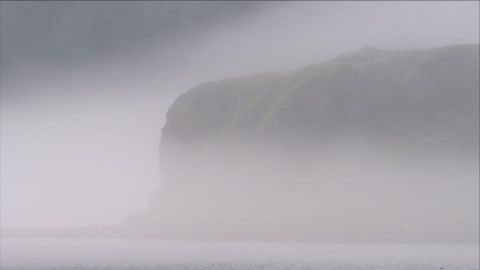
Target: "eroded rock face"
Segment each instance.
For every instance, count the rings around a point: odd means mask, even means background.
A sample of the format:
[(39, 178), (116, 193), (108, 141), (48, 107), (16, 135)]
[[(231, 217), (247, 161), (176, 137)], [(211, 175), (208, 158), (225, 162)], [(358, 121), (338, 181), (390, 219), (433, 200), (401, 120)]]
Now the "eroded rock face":
[(161, 159), (164, 181), (153, 199), (148, 213), (138, 219), (161, 237), (167, 238), (308, 240), (447, 240), (476, 241), (478, 235), (478, 146), (479, 45), (458, 45), (440, 48), (404, 51), (387, 51), (365, 48), (320, 64), (289, 72), (248, 76), (203, 84), (182, 94), (169, 109), (166, 124), (162, 130)]

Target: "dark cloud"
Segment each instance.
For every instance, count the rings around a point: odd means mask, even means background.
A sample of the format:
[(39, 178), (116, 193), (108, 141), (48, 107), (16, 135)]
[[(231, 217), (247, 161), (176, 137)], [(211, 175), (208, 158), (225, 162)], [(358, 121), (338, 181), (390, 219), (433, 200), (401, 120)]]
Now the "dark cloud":
[(107, 1), (89, 2), (49, 1), (47, 2), (2, 2), (0, 11), (1, 23), (1, 42), (0, 51), (2, 67), (6, 72), (12, 68), (18, 68), (21, 63), (58, 67), (73, 66), (111, 57), (118, 53), (133, 55), (140, 51), (147, 50), (154, 44), (161, 47), (172, 46), (174, 42), (191, 35), (202, 34), (213, 26), (234, 20), (268, 6), (268, 2), (111, 2)]

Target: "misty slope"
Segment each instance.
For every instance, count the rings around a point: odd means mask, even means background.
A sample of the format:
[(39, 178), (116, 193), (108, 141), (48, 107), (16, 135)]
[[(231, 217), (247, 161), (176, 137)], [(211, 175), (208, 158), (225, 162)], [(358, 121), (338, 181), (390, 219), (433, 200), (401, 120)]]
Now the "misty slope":
[(478, 45), (460, 45), (435, 49), (391, 52), (370, 48), (365, 48), (317, 65), (286, 73), (248, 76), (200, 85), (178, 98), (168, 112), (168, 120), (163, 130), (162, 141), (163, 145), (173, 142), (184, 144), (208, 144), (223, 139), (258, 139), (290, 141), (295, 140), (322, 141), (356, 132), (380, 139), (384, 137), (408, 141), (414, 139), (438, 140), (448, 138), (469, 148), (478, 135), (476, 116), (478, 107)]
[(387, 51), (371, 48), (365, 48), (316, 65), (289, 72), (255, 75), (202, 84), (180, 96), (169, 109), (162, 133), (161, 148), (163, 183), (152, 199), (150, 210), (125, 222), (143, 228), (142, 233), (154, 233), (163, 238), (203, 239), (282, 240), (441, 241), (475, 241), (478, 237), (478, 181), (477, 177), (479, 60), (478, 45), (458, 45), (441, 48), (401, 51)]

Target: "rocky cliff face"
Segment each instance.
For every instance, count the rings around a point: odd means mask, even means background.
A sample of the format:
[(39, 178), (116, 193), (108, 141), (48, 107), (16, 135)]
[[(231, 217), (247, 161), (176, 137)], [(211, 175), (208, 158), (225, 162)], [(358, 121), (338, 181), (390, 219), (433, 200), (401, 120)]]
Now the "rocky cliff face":
[(162, 144), (166, 146), (172, 143), (187, 144), (203, 144), (214, 143), (220, 139), (238, 139), (281, 138), (289, 141), (305, 137), (316, 142), (360, 131), (376, 137), (395, 137), (401, 140), (410, 140), (409, 134), (436, 140), (442, 132), (468, 143), (475, 140), (478, 85), (478, 45), (466, 45), (424, 50), (390, 52), (369, 48), (362, 49), (321, 64), (282, 74), (263, 74), (203, 84), (180, 96), (170, 109), (167, 116), (168, 120), (163, 130)]
[(138, 219), (165, 238), (316, 240), (452, 240), (473, 241), (478, 238), (478, 131), (479, 45), (457, 45), (448, 47), (402, 51), (387, 51), (371, 48), (365, 48), (316, 65), (289, 72), (253, 75), (202, 84), (180, 96), (169, 109), (166, 124), (162, 130), (161, 159), (164, 181), (152, 200), (149, 212)]

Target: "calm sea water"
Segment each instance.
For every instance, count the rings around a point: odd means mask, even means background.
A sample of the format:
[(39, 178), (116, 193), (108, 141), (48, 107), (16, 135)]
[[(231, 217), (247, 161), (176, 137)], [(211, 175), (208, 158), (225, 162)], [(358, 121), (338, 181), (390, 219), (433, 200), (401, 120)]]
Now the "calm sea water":
[(147, 240), (95, 240), (91, 239), (71, 240), (35, 240), (3, 239), (1, 243), (1, 269), (40, 269), (44, 270), (57, 269), (86, 270), (133, 269), (198, 270), (202, 269), (235, 270), (260, 269), (264, 270), (309, 269), (329, 269), (333, 270), (354, 269), (374, 270), (393, 269), (397, 270), (410, 269), (469, 269), (479, 269), (479, 245), (395, 244), (333, 244), (301, 243), (256, 243), (252, 242), (232, 243), (200, 242), (170, 242)]

